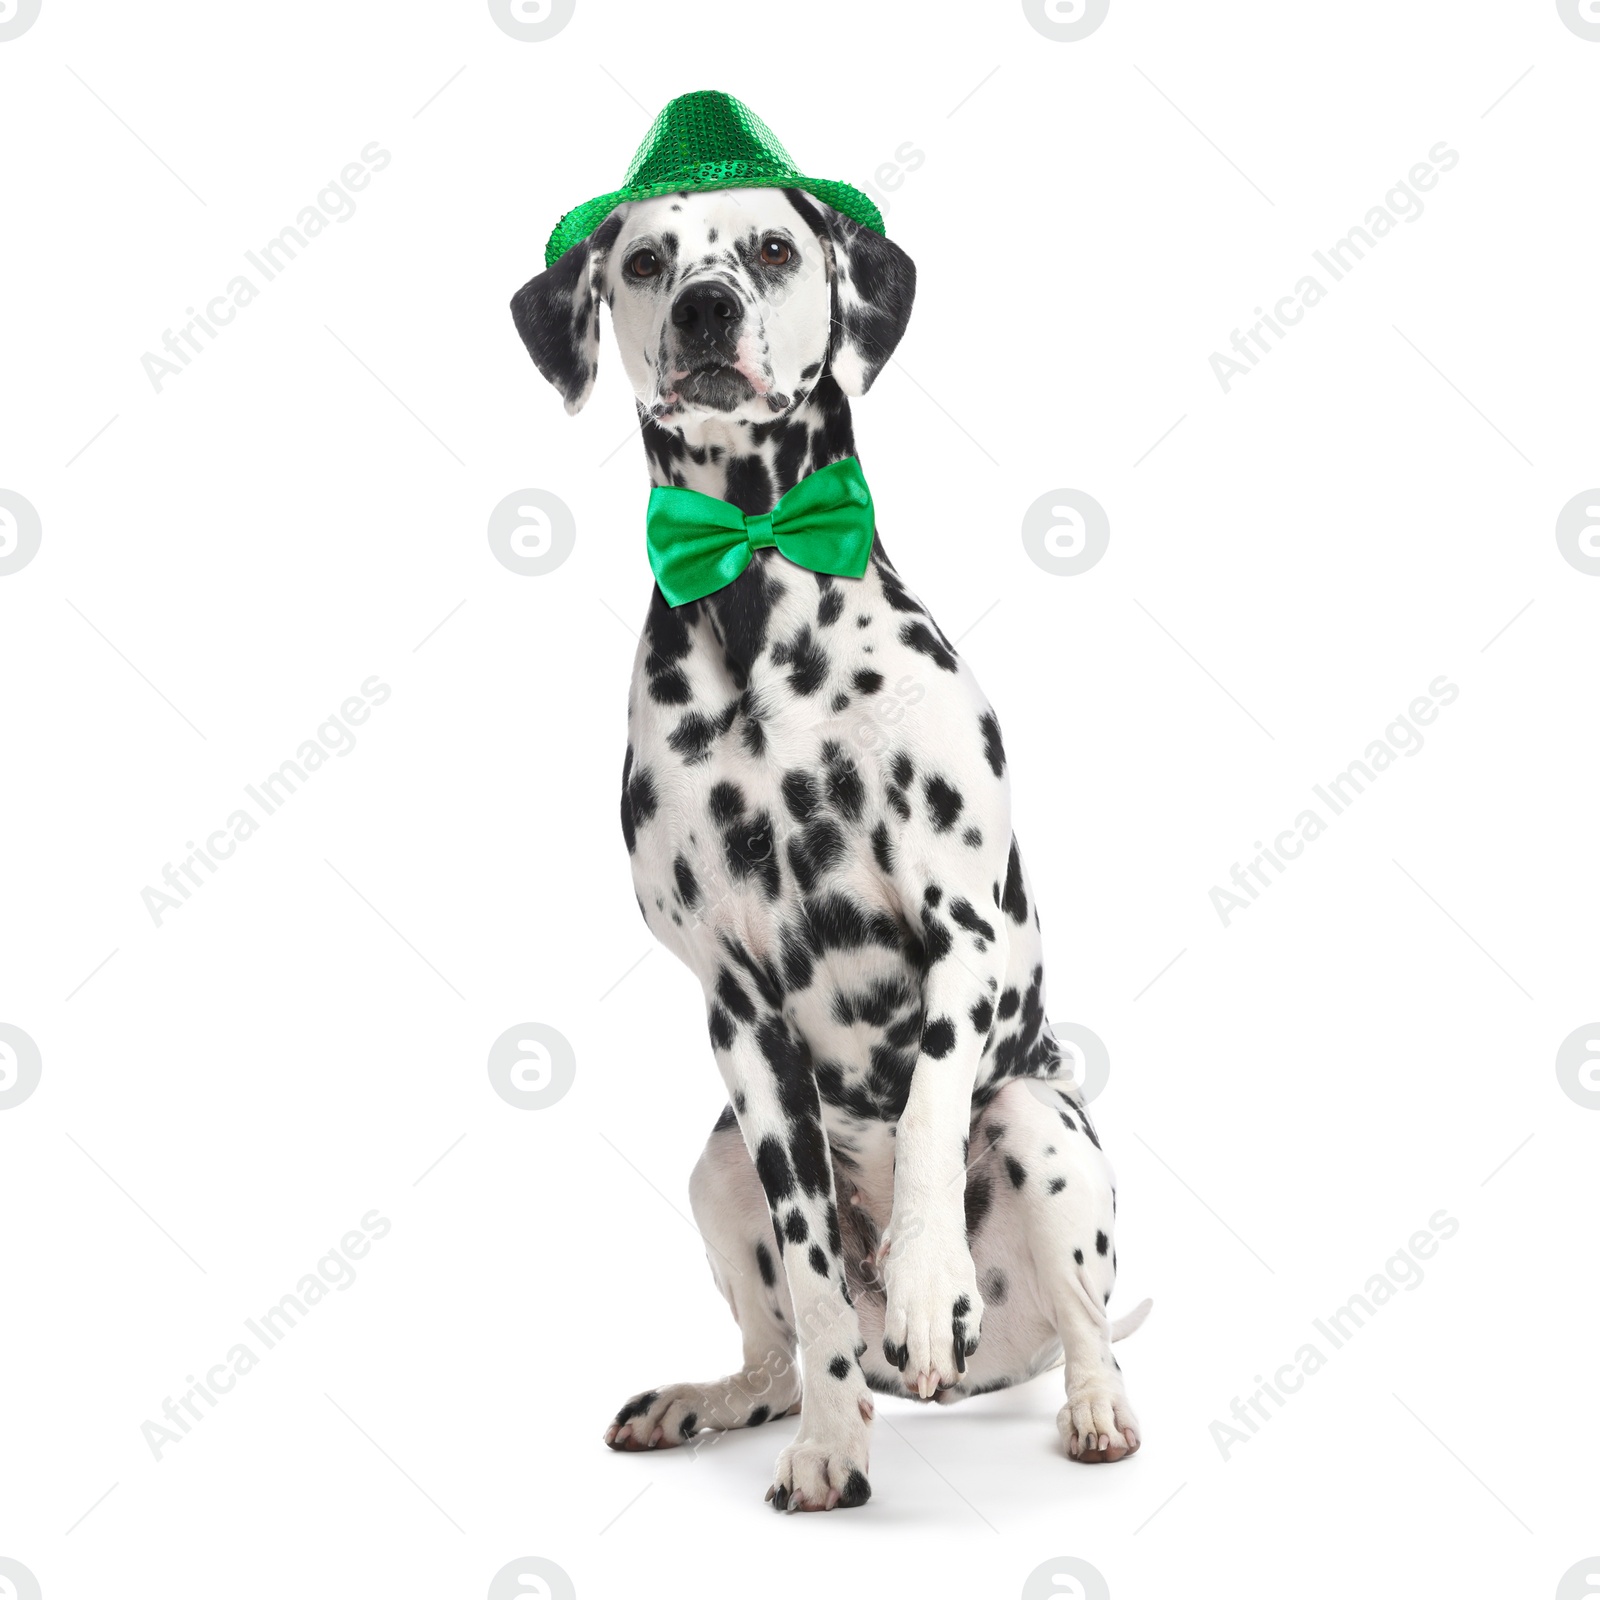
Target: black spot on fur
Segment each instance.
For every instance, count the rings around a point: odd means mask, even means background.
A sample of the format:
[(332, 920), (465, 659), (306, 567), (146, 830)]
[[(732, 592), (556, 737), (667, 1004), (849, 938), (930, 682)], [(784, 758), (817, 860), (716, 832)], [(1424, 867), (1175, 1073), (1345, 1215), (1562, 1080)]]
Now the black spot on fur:
[(794, 1173), (782, 1144), (774, 1137), (769, 1135), (761, 1140), (756, 1153), (756, 1168), (770, 1204), (788, 1198), (794, 1193), (795, 1185)]
[(817, 619), (819, 626), (824, 627), (829, 626), (836, 622), (842, 614), (845, 606), (844, 592), (838, 586), (830, 586), (823, 594), (818, 604)]
[(846, 850), (845, 837), (832, 819), (820, 817), (800, 833), (790, 839), (787, 850), (791, 869), (803, 893), (810, 893), (824, 875), (844, 857)]
[(1107, 1235), (1103, 1232), (1097, 1232), (1096, 1239), (1096, 1251), (1102, 1257), (1106, 1255), (1109, 1245), (1109, 1241)]
[(776, 1285), (775, 1265), (768, 1247), (763, 1243), (757, 1243), (755, 1250), (758, 1267), (763, 1284), (770, 1289)]
[(776, 665), (790, 667), (788, 678), (790, 686), (797, 695), (808, 697), (816, 693), (825, 681), (829, 665), (828, 655), (814, 639), (809, 626), (803, 626), (792, 640), (775, 644), (771, 652), (771, 659)]
[[(724, 662), (735, 685), (742, 690), (748, 682), (750, 668), (766, 645), (767, 628), (774, 608), (785, 592), (784, 587), (769, 571), (769, 563), (758, 558), (731, 584), (711, 595), (703, 604), (709, 606), (723, 644)], [(728, 490), (724, 497), (737, 505), (743, 491), (737, 481), (744, 457), (729, 465)], [(758, 511), (769, 509), (771, 502), (753, 508)]]
[(1007, 1020), (1016, 1013), (1020, 1004), (1019, 992), (1014, 988), (1009, 987), (1002, 992), (998, 1005), (997, 1015), (1000, 1020)]
[(876, 693), (883, 687), (884, 679), (882, 675), (870, 669), (862, 669), (855, 674), (852, 683), (856, 691), (863, 695), (871, 695)]
[(928, 1024), (923, 1033), (921, 1046), (923, 1053), (935, 1059), (941, 1059), (953, 1049), (955, 1042), (955, 1029), (948, 1018), (939, 1018)]
[(674, 874), (679, 894), (686, 908), (693, 909), (700, 901), (700, 892), (698, 884), (690, 865), (684, 856), (679, 853), (674, 864)]
[(993, 1019), (993, 1007), (987, 999), (982, 999), (973, 1006), (970, 1013), (970, 1019), (976, 1032), (984, 1038), (989, 1034)]
[(1003, 775), (1005, 767), (1005, 758), (998, 721), (990, 710), (979, 718), (979, 725), (984, 740), (985, 754), (991, 769), (997, 778)]
[(646, 1414), (659, 1397), (659, 1392), (651, 1391), (630, 1401), (619, 1410), (614, 1421), (619, 1425)]
[(679, 705), (686, 704), (691, 697), (691, 689), (687, 678), (679, 668), (671, 667), (664, 672), (650, 677), (649, 692), (652, 699), (660, 704)]
[(747, 1022), (753, 1020), (756, 1014), (755, 1007), (733, 973), (725, 967), (720, 970), (715, 991), (720, 1001), (734, 1017)]
[(887, 912), (868, 910), (842, 893), (835, 892), (808, 898), (803, 907), (805, 930), (813, 952), (819, 956), (830, 949), (850, 950), (872, 945), (898, 951), (904, 946), (899, 925)]
[(845, 818), (852, 821), (860, 818), (865, 798), (865, 788), (855, 763), (846, 755), (829, 763), (827, 776), (829, 799)]
[(741, 815), (745, 808), (745, 800), (742, 792), (736, 784), (721, 780), (712, 788), (709, 798), (709, 807), (712, 818), (721, 825)]
[(935, 832), (942, 833), (949, 831), (962, 810), (964, 803), (963, 795), (941, 777), (931, 776), (924, 780), (924, 794), (928, 804)]
[(829, 1274), (829, 1268), (827, 1258), (820, 1245), (813, 1244), (808, 1255), (808, 1261), (814, 1271), (820, 1276), (826, 1278)]
[(759, 454), (733, 456), (728, 462), (723, 498), (747, 515), (759, 515), (772, 509), (775, 500), (772, 479), (767, 467)]
[(1022, 925), (1027, 921), (1028, 903), (1023, 884), (1019, 850), (1014, 837), (1010, 848), (1004, 892), (1000, 906), (1015, 923)]
[(1067, 1187), (1067, 1179), (1058, 1177), (1051, 1180), (1048, 1186), (1048, 1192), (1053, 1195), (1059, 1193)]
[(741, 880), (753, 879), (758, 882), (766, 899), (770, 902), (777, 899), (781, 886), (781, 872), (776, 852), (770, 815), (764, 811), (747, 820), (742, 818), (728, 825), (723, 837), (725, 859), (730, 873)]
[(887, 874), (893, 874), (893, 855), (887, 825), (880, 821), (874, 829), (871, 838), (874, 858), (880, 870)]
[(986, 940), (993, 941), (995, 937), (994, 928), (976, 912), (970, 903), (964, 899), (959, 899), (952, 902), (949, 911), (950, 918), (958, 926)]
[(949, 953), (952, 946), (952, 938), (948, 930), (925, 908), (922, 914), (923, 945), (923, 963), (925, 967), (933, 967)]
[(901, 629), (900, 642), (912, 649), (929, 656), (941, 669), (954, 673), (957, 669), (957, 658), (934, 634), (924, 622), (909, 622)]
[(669, 746), (682, 757), (686, 764), (695, 765), (708, 759), (711, 747), (718, 733), (717, 723), (700, 712), (693, 711), (685, 714), (667, 738)]
[(1020, 1190), (1026, 1181), (1026, 1171), (1014, 1157), (1006, 1154), (1005, 1161), (1006, 1170), (1013, 1187)]
[(829, 1362), (829, 1371), (833, 1377), (842, 1381), (848, 1378), (851, 1370), (851, 1362), (842, 1355), (837, 1355)]
[(980, 1172), (969, 1177), (965, 1193), (965, 1221), (967, 1238), (969, 1243), (974, 1239), (992, 1204), (992, 1182), (988, 1174)]
[(808, 822), (820, 801), (815, 782), (810, 774), (802, 770), (792, 770), (784, 774), (781, 785), (781, 791), (788, 811), (795, 821)]
[(842, 1507), (857, 1507), (866, 1503), (870, 1499), (871, 1493), (870, 1485), (864, 1474), (858, 1469), (851, 1469), (838, 1504)]
[(894, 610), (905, 613), (923, 614), (922, 608), (906, 589), (898, 575), (876, 548), (874, 554), (874, 563), (878, 568), (881, 585), (888, 603)]

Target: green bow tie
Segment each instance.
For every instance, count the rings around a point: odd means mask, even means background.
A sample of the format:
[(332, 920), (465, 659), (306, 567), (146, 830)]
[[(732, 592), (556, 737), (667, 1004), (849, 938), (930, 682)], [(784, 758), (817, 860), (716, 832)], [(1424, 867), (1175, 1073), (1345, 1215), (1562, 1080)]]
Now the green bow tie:
[(857, 459), (848, 456), (808, 475), (782, 496), (770, 513), (748, 517), (726, 501), (677, 486), (654, 486), (649, 497), (646, 535), (649, 561), (664, 598), (674, 607), (698, 600), (733, 583), (749, 564), (755, 549), (774, 547), (788, 560), (813, 572), (858, 578), (867, 570), (875, 528), (872, 498)]

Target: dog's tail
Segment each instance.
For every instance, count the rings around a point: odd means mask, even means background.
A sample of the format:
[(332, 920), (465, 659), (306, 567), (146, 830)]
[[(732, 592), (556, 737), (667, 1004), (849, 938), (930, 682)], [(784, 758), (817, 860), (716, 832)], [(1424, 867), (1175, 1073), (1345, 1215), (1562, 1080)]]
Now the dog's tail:
[(1137, 1331), (1143, 1324), (1152, 1309), (1153, 1301), (1147, 1297), (1131, 1311), (1113, 1321), (1111, 1325), (1111, 1338), (1113, 1342), (1123, 1340)]

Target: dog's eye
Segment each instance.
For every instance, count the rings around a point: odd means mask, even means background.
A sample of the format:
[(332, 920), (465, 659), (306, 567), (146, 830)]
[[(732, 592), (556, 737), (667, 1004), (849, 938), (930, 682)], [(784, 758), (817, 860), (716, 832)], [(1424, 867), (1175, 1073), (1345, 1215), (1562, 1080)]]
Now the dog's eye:
[(760, 258), (763, 264), (771, 266), (781, 266), (788, 263), (791, 257), (791, 248), (787, 241), (773, 235), (762, 242), (760, 250)]
[(627, 268), (629, 274), (638, 278), (650, 278), (658, 275), (661, 269), (661, 262), (654, 252), (648, 249), (639, 249), (628, 259)]

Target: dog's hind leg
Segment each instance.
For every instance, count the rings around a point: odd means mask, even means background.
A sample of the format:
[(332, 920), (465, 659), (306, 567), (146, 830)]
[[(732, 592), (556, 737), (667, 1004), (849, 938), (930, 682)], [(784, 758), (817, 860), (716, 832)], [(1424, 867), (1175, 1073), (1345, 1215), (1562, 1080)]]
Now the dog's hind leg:
[[(1050, 1315), (1065, 1354), (1066, 1402), (1056, 1417), (1063, 1444), (1073, 1458), (1087, 1462), (1114, 1461), (1139, 1449), (1141, 1432), (1110, 1344), (1124, 1329), (1114, 1329), (1106, 1311), (1115, 1277), (1115, 1179), (1081, 1104), (1063, 1089), (1039, 1080), (1017, 1079), (1004, 1085), (975, 1124), (973, 1138), (991, 1147), (998, 1162), (994, 1183), (1004, 1183), (1016, 1202), (1035, 1271), (1034, 1294)], [(1146, 1306), (1123, 1321), (1132, 1332)]]
[(621, 1409), (604, 1434), (612, 1449), (631, 1451), (675, 1447), (704, 1430), (721, 1431), (753, 1426), (794, 1411), (800, 1398), (792, 1304), (765, 1195), (729, 1107), (711, 1135), (690, 1179), (691, 1208), (706, 1244), (712, 1274), (742, 1332), (744, 1358), (739, 1372), (704, 1383), (679, 1383), (635, 1395)]

